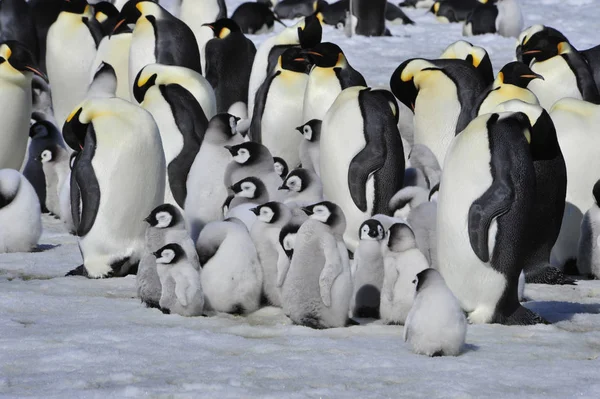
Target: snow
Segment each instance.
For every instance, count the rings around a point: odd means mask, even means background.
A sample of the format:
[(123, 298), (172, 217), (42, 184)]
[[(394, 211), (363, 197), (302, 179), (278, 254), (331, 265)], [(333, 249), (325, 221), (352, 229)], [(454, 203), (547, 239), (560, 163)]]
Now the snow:
[[(0, 397), (87, 398), (135, 397), (304, 398), (407, 397), (502, 398), (600, 398), (597, 358), (600, 354), (600, 281), (580, 281), (577, 286), (527, 285), (525, 295), (531, 300), (525, 305), (554, 323), (523, 328), (494, 325), (469, 326), (465, 351), (460, 357), (430, 358), (413, 354), (402, 339), (402, 327), (373, 324), (321, 331), (291, 325), (280, 309), (266, 307), (247, 317), (221, 315), (209, 318), (186, 318), (143, 307), (136, 297), (134, 276), (118, 279), (90, 280), (80, 277), (61, 277), (82, 262), (75, 238), (66, 234), (60, 222), (44, 215), (44, 233), (40, 241), (40, 252), (0, 255)], [(437, 57), (448, 44), (461, 38), (461, 25), (441, 25), (423, 10), (406, 10), (417, 26), (390, 26), (395, 38), (346, 38), (343, 33), (326, 27), (323, 39), (341, 44), (351, 64), (374, 86), (387, 86), (393, 69), (409, 57)], [(592, 47), (600, 36), (586, 32), (597, 27), (598, 9), (594, 1), (523, 0), (526, 25), (544, 22), (562, 31), (578, 49)], [(490, 35), (468, 39), (489, 50), (496, 71), (514, 57), (515, 40)], [(228, 1), (229, 13), (242, 1)], [(267, 36), (251, 37), (260, 43)]]

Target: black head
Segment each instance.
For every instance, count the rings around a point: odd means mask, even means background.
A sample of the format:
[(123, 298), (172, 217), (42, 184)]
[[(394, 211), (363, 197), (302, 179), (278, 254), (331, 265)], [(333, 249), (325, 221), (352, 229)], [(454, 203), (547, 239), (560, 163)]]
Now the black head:
[(409, 63), (414, 59), (410, 59), (402, 63), (393, 73), (390, 82), (390, 87), (393, 94), (406, 106), (414, 113), (415, 105), (418, 91), (414, 83), (414, 76), (411, 74), (403, 74)]
[(435, 269), (429, 268), (418, 273), (412, 283), (416, 283), (416, 292), (418, 292), (427, 285), (428, 279), (431, 279), (437, 272)]
[(0, 43), (0, 64), (7, 62), (11, 67), (20, 72), (23, 73), (31, 72), (39, 76), (47, 82), (48, 80), (46, 76), (40, 71), (36, 63), (34, 55), (26, 46), (15, 40), (7, 40)]
[(550, 27), (542, 27), (542, 29), (529, 37), (524, 37), (523, 42), (518, 45), (516, 51), (516, 56), (517, 60), (529, 65), (534, 58), (538, 61), (543, 61), (556, 55), (556, 52), (554, 55), (552, 50), (560, 41), (567, 41), (567, 38), (559, 31)]
[(522, 88), (526, 88), (529, 83), (534, 79), (544, 79), (541, 75), (537, 74), (531, 70), (528, 66), (523, 63), (519, 62), (510, 62), (504, 66), (498, 74), (498, 79), (499, 83), (509, 84), (517, 86)]
[(595, 201), (598, 206), (600, 206), (600, 180), (596, 182), (593, 188), (593, 194)]
[(43, 163), (47, 163), (56, 162), (60, 151), (60, 146), (56, 144), (50, 144), (44, 147), (35, 158), (35, 160)]
[(331, 202), (327, 201), (323, 201), (303, 208), (302, 209), (309, 217), (309, 218), (317, 220), (327, 225), (332, 226), (336, 224), (339, 221), (341, 209), (335, 204)]
[(369, 219), (362, 223), (359, 229), (359, 239), (361, 240), (382, 241), (385, 235), (385, 231), (381, 223), (375, 219)]
[(164, 246), (157, 251), (152, 254), (156, 257), (156, 262), (160, 264), (173, 264), (185, 258), (185, 252), (180, 245), (175, 243), (171, 243)]
[(293, 255), (297, 233), (301, 225), (295, 224), (288, 224), (282, 228), (279, 235), (279, 243), (282, 248), (291, 261)]
[(288, 166), (286, 162), (283, 158), (277, 157), (273, 157), (274, 161), (275, 172), (279, 175), (282, 179), (286, 177), (289, 172)]
[(402, 252), (415, 247), (416, 243), (414, 234), (411, 228), (407, 225), (403, 223), (396, 223), (391, 226), (389, 230), (388, 247), (390, 251), (395, 252)]
[(280, 65), (282, 69), (291, 71), (299, 73), (304, 73), (308, 74), (310, 70), (311, 65), (308, 59), (304, 54), (303, 50), (299, 47), (291, 47), (281, 54), (279, 61)]
[(102, 24), (103, 28), (107, 25), (111, 24), (110, 30), (105, 30), (105, 32), (110, 33), (114, 27), (116, 23), (119, 16), (119, 12), (115, 6), (111, 3), (107, 1), (102, 1), (93, 5), (95, 18), (98, 22)]
[(227, 37), (232, 33), (241, 32), (241, 28), (239, 26), (234, 20), (227, 18), (223, 18), (211, 23), (202, 24), (202, 26), (206, 26), (212, 29), (215, 38), (223, 39)]
[(237, 130), (237, 124), (240, 118), (235, 116), (228, 113), (220, 113), (211, 118), (207, 130), (216, 131), (220, 132), (225, 140), (227, 140), (238, 133)]
[(239, 181), (230, 187), (236, 196), (238, 196), (250, 199), (254, 199), (259, 198), (267, 193), (266, 187), (263, 182), (259, 178), (255, 177), (248, 177)]
[(337, 45), (333, 43), (327, 42), (318, 44), (315, 48), (304, 50), (311, 63), (319, 67), (324, 68), (332, 68), (336, 66), (340, 60), (340, 57), (345, 58), (344, 54), (341, 48)]
[[(148, 9), (147, 3), (157, 3), (153, 0), (129, 0), (122, 8), (117, 18), (117, 22), (113, 30), (113, 34), (119, 29), (121, 25), (126, 24), (135, 24), (137, 21), (143, 14), (145, 8)], [(156, 7), (161, 7), (157, 4), (155, 4)]]
[(54, 136), (57, 137), (61, 134), (53, 123), (47, 120), (39, 120), (30, 126), (29, 137), (33, 139), (38, 139), (50, 137)]
[(89, 131), (93, 130), (92, 124), (88, 122), (81, 122), (80, 119), (83, 109), (80, 107), (68, 116), (62, 128), (62, 132), (65, 143), (75, 151), (80, 151), (84, 148), (85, 139)]
[(315, 47), (319, 43), (321, 42), (322, 36), (322, 28), (321, 24), (322, 14), (317, 12), (312, 15), (305, 17), (304, 22), (304, 27), (298, 27), (298, 34), (299, 42), (301, 47), (306, 49)]
[(284, 209), (285, 205), (279, 202), (271, 201), (250, 210), (259, 217), (257, 218), (265, 223), (271, 224), (277, 222), (281, 219)]
[(304, 137), (307, 140), (311, 142), (319, 142), (320, 138), (321, 129), (322, 121), (318, 119), (313, 119), (303, 125), (296, 128)]
[(266, 156), (266, 154), (271, 154), (268, 150), (264, 145), (254, 142), (245, 142), (238, 145), (232, 146), (224, 146), (230, 152), (234, 159), (238, 164), (249, 165), (260, 161), (262, 157)]
[(301, 192), (305, 190), (309, 186), (311, 182), (311, 177), (308, 171), (302, 168), (298, 168), (291, 171), (282, 184), (279, 188), (281, 190), (287, 190), (295, 192)]
[(63, 4), (62, 11), (63, 11), (76, 14), (83, 14), (86, 12), (86, 8), (90, 6), (89, 5), (86, 0), (65, 0)]
[(143, 67), (138, 73), (134, 81), (133, 92), (135, 98), (137, 102), (141, 104), (144, 100), (145, 94), (150, 88), (156, 84), (157, 74), (155, 73), (149, 73), (146, 71), (146, 67)]
[(174, 206), (170, 204), (162, 204), (155, 208), (145, 220), (150, 226), (161, 229), (172, 227), (183, 221), (183, 218), (180, 211)]

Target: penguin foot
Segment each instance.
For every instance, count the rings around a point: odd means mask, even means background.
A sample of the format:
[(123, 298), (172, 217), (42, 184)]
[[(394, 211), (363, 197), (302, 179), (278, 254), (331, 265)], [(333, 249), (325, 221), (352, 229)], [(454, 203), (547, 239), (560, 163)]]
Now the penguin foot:
[(507, 317), (500, 315), (498, 318), (497, 322), (501, 324), (508, 325), (524, 325), (547, 324), (551, 324), (543, 318), (537, 314), (526, 308), (520, 305), (515, 312), (511, 315)]
[(303, 326), (315, 329), (326, 329), (326, 327), (322, 324), (320, 320), (317, 316), (310, 314), (308, 314), (302, 318), (301, 322), (299, 323), (294, 322), (294, 324)]
[(65, 275), (65, 277), (72, 276), (80, 276), (89, 277), (88, 273), (83, 264), (70, 271)]
[(360, 325), (361, 324), (357, 321), (353, 319), (349, 318), (346, 323), (345, 327), (348, 327)]
[(534, 273), (526, 274), (526, 283), (542, 284), (555, 285), (575, 285), (577, 284), (575, 280), (567, 276), (567, 275), (557, 268), (552, 266), (546, 266), (540, 272)]
[(399, 322), (391, 321), (389, 322), (387, 322), (386, 325), (391, 326), (403, 326), (403, 324)]
[(165, 314), (169, 314), (171, 313), (170, 310), (171, 309), (158, 307), (164, 315)]
[(142, 298), (141, 302), (145, 304), (146, 308), (153, 308), (160, 309), (160, 306), (158, 302), (151, 300), (143, 300)]
[(564, 265), (564, 273), (568, 275), (579, 275), (580, 273), (577, 266), (577, 260), (573, 258), (567, 260)]
[(244, 314), (245, 310), (243, 306), (243, 305), (238, 303), (234, 305), (229, 313), (233, 315), (237, 315), (240, 316)]
[(444, 356), (444, 354), (442, 350), (438, 351), (437, 351), (433, 353), (430, 357), (440, 357)]

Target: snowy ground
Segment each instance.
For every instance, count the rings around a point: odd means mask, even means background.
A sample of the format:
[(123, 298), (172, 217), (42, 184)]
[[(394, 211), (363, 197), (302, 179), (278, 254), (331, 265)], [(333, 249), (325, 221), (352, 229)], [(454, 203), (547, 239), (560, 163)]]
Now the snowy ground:
[[(61, 277), (81, 262), (75, 238), (65, 234), (59, 221), (44, 216), (45, 231), (40, 241), (40, 253), (0, 255), (0, 397), (126, 397), (130, 396), (231, 398), (268, 397), (274, 398), (439, 397), (474, 398), (490, 397), (565, 398), (600, 398), (599, 366), (600, 344), (600, 281), (580, 281), (577, 286), (556, 287), (528, 285), (525, 295), (532, 300), (526, 305), (555, 324), (531, 327), (469, 326), (466, 352), (456, 358), (430, 358), (414, 355), (402, 341), (402, 327), (371, 325), (321, 331), (295, 326), (277, 309), (267, 308), (246, 317), (183, 318), (142, 307), (135, 295), (135, 277), (103, 280)], [(350, 41), (340, 32), (327, 28), (323, 39), (341, 44), (353, 66), (364, 74), (370, 84), (387, 86), (389, 77), (400, 62), (413, 56), (436, 57), (448, 44), (460, 38), (461, 25), (439, 25), (425, 10), (407, 11), (418, 24), (412, 27), (391, 26), (395, 38), (355, 38)], [(600, 13), (594, 0), (523, 0), (526, 25), (545, 22), (563, 31), (577, 48), (588, 48), (600, 40), (595, 30)], [(496, 70), (513, 58), (514, 40), (489, 35), (469, 40), (488, 49)], [(232, 12), (239, 1), (227, 1)]]

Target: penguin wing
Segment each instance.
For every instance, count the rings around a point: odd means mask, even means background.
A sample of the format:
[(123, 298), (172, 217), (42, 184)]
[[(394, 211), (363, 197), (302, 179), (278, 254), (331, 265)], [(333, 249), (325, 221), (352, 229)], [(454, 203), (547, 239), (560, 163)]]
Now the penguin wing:
[(262, 119), (264, 112), (270, 87), (274, 79), (281, 74), (281, 70), (275, 73), (270, 75), (263, 83), (258, 90), (255, 97), (255, 104), (250, 129), (250, 136), (253, 142), (262, 143)]
[(396, 267), (388, 267), (384, 269), (384, 281), (382, 287), (382, 293), (388, 301), (392, 302), (394, 297), (394, 287), (398, 279), (399, 275), (398, 271)]
[(290, 260), (287, 255), (279, 245), (277, 248), (278, 257), (277, 266), (277, 287), (282, 287), (288, 272), (290, 265)]
[(583, 100), (596, 104), (600, 104), (600, 95), (595, 81), (593, 72), (589, 65), (581, 54), (574, 49), (572, 53), (563, 55), (567, 63), (575, 75), (578, 88), (581, 93)]
[(192, 288), (187, 279), (183, 278), (176, 278), (175, 290), (175, 294), (180, 304), (185, 307), (189, 304), (188, 298), (188, 294), (190, 294), (190, 299), (194, 293), (187, 291), (191, 291), (190, 288)]
[(360, 73), (348, 65), (346, 68), (337, 67), (333, 69), (337, 77), (340, 82), (340, 85), (343, 90), (349, 87), (360, 86), (367, 86), (366, 80), (364, 78), (361, 73)]
[(320, 294), (323, 304), (327, 307), (331, 307), (331, 289), (335, 280), (343, 272), (342, 260), (339, 253), (337, 243), (335, 239), (332, 235), (328, 234), (323, 238), (323, 249), (325, 257), (325, 263), (320, 275), (319, 280)]
[(414, 312), (410, 311), (404, 324), (404, 328), (403, 335), (404, 342), (407, 342), (411, 334), (411, 331), (410, 326), (413, 313)]
[(348, 185), (352, 199), (356, 206), (363, 212), (367, 212), (367, 200), (366, 185), (369, 177), (378, 170), (382, 168), (385, 162), (386, 152), (385, 148), (383, 144), (383, 140), (376, 140), (379, 142), (373, 141), (368, 142), (364, 149), (361, 151), (351, 160), (348, 171)]
[(97, 48), (104, 35), (103, 36), (102, 28), (100, 24), (97, 20), (93, 19), (90, 19), (86, 17), (82, 17), (82, 23), (85, 24), (89, 31), (95, 43), (96, 47)]

